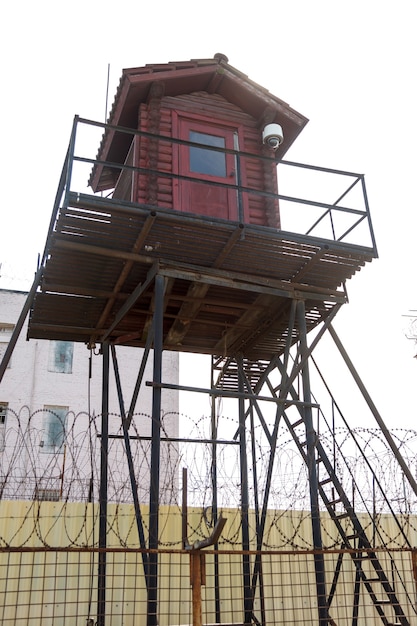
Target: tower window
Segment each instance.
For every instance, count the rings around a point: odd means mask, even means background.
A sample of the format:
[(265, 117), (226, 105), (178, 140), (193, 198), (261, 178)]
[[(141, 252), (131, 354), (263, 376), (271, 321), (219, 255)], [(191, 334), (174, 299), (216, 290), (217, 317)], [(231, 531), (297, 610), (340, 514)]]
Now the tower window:
[[(223, 152), (190, 146), (190, 171), (196, 173), (200, 173), (220, 177), (226, 177), (226, 154)], [(225, 150), (225, 138), (220, 136), (212, 135), (194, 131), (190, 131), (189, 136), (189, 141), (213, 147), (217, 147)]]

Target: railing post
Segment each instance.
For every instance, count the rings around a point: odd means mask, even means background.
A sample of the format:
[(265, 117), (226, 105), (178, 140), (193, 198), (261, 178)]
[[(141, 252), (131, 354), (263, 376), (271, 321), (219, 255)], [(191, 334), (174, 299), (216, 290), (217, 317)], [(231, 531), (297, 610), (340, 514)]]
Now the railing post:
[(201, 596), (202, 592), (201, 588), (205, 583), (205, 554), (200, 550), (193, 550), (190, 554), (190, 569), (192, 592), (192, 626), (202, 626), (202, 598)]
[(378, 257), (378, 252), (374, 232), (370, 212), (367, 193), (365, 183), (364, 176), (361, 176), (361, 182), (364, 199), (367, 217), (370, 235), (374, 252), (376, 257)]
[(71, 185), (72, 174), (74, 159), (76, 137), (77, 127), (79, 118), (78, 114), (74, 118), (71, 136), (69, 145), (68, 154), (67, 169), (66, 174), (65, 187), (64, 206), (67, 207), (69, 202), (69, 196)]

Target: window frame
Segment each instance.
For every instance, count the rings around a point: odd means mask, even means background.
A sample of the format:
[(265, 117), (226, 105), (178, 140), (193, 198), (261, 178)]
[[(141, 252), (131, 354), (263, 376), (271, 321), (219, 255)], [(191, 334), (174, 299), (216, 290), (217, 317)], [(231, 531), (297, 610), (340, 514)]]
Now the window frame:
[[(0, 363), (3, 358), (8, 346), (14, 330), (15, 326), (14, 324), (6, 322), (0, 322)], [(12, 358), (10, 357), (7, 365), (7, 369), (11, 368)]]
[[(65, 445), (69, 407), (61, 405), (44, 405), (43, 410), (44, 408), (42, 435), (43, 438), (40, 442), (40, 448), (42, 453), (63, 453)], [(54, 434), (54, 430), (58, 424), (61, 424), (61, 431), (59, 434), (59, 442), (54, 443), (58, 438), (56, 432)], [(54, 419), (50, 419), (52, 415)]]
[[(218, 178), (227, 178), (226, 139), (225, 133), (221, 135), (213, 132), (202, 132), (202, 129), (198, 129), (190, 128), (188, 137), (190, 142), (199, 144), (201, 147), (190, 145), (188, 148), (188, 164), (190, 176), (196, 174)], [(213, 138), (212, 143), (204, 142), (204, 138)], [(224, 145), (216, 145), (216, 141)], [(204, 146), (207, 146), (212, 149), (208, 149)], [(221, 164), (219, 159), (221, 156)]]
[[(74, 350), (74, 342), (70, 341), (52, 340), (49, 343), (48, 367), (48, 371), (52, 373), (67, 374), (72, 374), (73, 370)], [(61, 349), (65, 343), (65, 350)], [(61, 358), (63, 354), (65, 358)]]
[(0, 452), (4, 451), (5, 447), (6, 432), (7, 416), (9, 406), (8, 402), (0, 402)]

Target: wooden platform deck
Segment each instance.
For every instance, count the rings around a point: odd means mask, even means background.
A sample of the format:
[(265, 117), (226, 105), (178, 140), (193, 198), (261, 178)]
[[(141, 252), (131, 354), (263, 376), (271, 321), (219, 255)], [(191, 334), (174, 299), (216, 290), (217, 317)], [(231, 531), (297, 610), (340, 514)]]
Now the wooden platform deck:
[[(309, 331), (329, 314), (335, 305), (347, 299), (342, 285), (374, 257), (372, 249), (304, 236), (263, 227), (201, 217), (93, 196), (71, 193), (68, 208), (61, 209), (47, 248), (48, 256), (40, 290), (36, 295), (30, 318), (28, 337), (99, 343), (106, 339), (122, 345), (144, 346), (152, 321), (154, 306), (154, 278), (159, 274), (166, 278), (164, 310), (164, 349), (219, 355), (243, 354), (247, 359), (267, 359), (283, 351), (287, 337), (289, 312), (293, 298), (305, 300)], [(291, 341), (297, 341), (297, 329)]]

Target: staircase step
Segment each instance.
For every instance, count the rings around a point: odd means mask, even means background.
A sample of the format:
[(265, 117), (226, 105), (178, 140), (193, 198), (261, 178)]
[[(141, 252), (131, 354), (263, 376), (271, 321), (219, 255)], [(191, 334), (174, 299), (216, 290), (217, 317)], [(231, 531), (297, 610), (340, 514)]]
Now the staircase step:
[(349, 514), (349, 513), (344, 512), (346, 513), (339, 513), (336, 515), (336, 519), (347, 519), (345, 518), (350, 517)]
[[(359, 539), (360, 537), (360, 535), (356, 533), (357, 534), (347, 535), (346, 534), (346, 539), (351, 540), (355, 539)], [(364, 558), (366, 558), (365, 556)]]
[(341, 498), (338, 498), (334, 500), (328, 502), (328, 505), (333, 507), (334, 506), (337, 504), (341, 503), (342, 502)]
[(336, 516), (336, 519), (340, 520), (345, 519), (350, 517), (349, 514), (350, 513), (345, 512), (343, 513), (341, 513)]
[(319, 482), (320, 486), (323, 486), (329, 483), (331, 483), (333, 482), (332, 478), (329, 477)]

